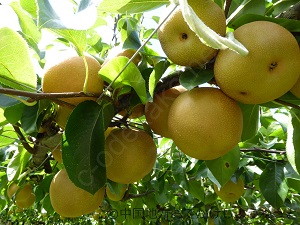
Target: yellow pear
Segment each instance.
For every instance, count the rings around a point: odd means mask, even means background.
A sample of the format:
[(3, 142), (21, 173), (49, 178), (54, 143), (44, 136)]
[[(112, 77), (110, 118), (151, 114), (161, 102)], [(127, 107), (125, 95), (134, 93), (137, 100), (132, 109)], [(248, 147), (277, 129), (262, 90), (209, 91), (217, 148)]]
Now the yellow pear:
[[(163, 24), (158, 31), (158, 37), (162, 48), (166, 55), (173, 63), (184, 66), (198, 67), (208, 62), (217, 54), (217, 50), (207, 46), (201, 42), (199, 38), (189, 27), (182, 15), (180, 7), (179, 6)], [(188, 0), (189, 5), (191, 6), (199, 18), (209, 27), (222, 36), (224, 36), (226, 32), (226, 19), (223, 11), (216, 3), (211, 0)], [(174, 4), (171, 4), (166, 11), (174, 8)]]
[(214, 72), (217, 83), (223, 92), (232, 98), (240, 102), (248, 104), (259, 104), (268, 102), (280, 97), (287, 92), (294, 86), (300, 75), (300, 53), (298, 44), (294, 36), (285, 28), (275, 23), (266, 21), (255, 21), (241, 26), (234, 31), (235, 38), (243, 44), (249, 51), (248, 56), (243, 56), (229, 49), (220, 51), (217, 56), (214, 67)]
[(219, 157), (225, 154), (234, 148), (239, 142), (241, 137), (243, 126), (243, 118), (241, 109), (236, 102), (224, 94), (220, 89), (209, 87), (204, 87), (200, 88), (195, 88), (189, 91), (187, 91), (178, 96), (173, 103), (170, 109), (168, 119), (168, 128), (173, 140), (180, 150), (191, 157), (202, 160), (211, 160)]

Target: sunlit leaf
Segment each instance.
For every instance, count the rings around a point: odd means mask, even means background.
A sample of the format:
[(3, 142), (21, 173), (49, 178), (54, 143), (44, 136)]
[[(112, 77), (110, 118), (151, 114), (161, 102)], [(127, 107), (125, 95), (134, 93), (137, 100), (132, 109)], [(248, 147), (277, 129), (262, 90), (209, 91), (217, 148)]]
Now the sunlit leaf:
[(274, 163), (272, 162), (267, 165), (260, 177), (259, 182), (260, 191), (265, 198), (274, 208), (278, 208), (282, 206), (284, 203), (286, 196), (287, 198), (288, 188), (284, 175), (284, 165), (280, 163)]
[[(136, 92), (140, 99), (142, 103), (146, 103), (147, 98), (145, 81), (142, 76), (140, 72), (133, 62), (131, 62), (127, 67), (115, 81), (112, 86), (112, 87), (117, 88), (119, 88), (123, 86), (131, 86)], [(127, 57), (122, 56), (118, 56), (110, 60), (100, 69), (99, 74), (103, 80), (109, 83), (111, 83), (123, 69), (129, 60)]]
[(22, 31), (26, 37), (26, 39), (31, 39), (36, 43), (38, 43), (41, 39), (42, 35), (40, 31), (38, 29), (35, 23), (31, 17), (22, 10), (18, 3), (19, 2), (13, 2), (9, 5), (13, 8), (19, 19), (19, 21)]
[(25, 167), (31, 156), (31, 154), (24, 148), (20, 146), (17, 150), (16, 149), (12, 158), (9, 162), (7, 166), (7, 171), (6, 169), (8, 180), (11, 181), (15, 179), (13, 178), (17, 178), (22, 172), (22, 171)]
[(104, 0), (99, 4), (98, 9), (99, 11), (115, 13), (138, 13), (154, 9), (161, 6), (169, 3), (169, 0), (113, 0), (115, 1), (108, 0)]
[(82, 55), (86, 46), (87, 42), (87, 33), (86, 31), (72, 30), (54, 29), (50, 29), (54, 32), (60, 36), (71, 42), (76, 48), (78, 54), (81, 55)]
[(3, 128), (2, 129), (0, 133), (0, 148), (2, 148), (12, 144), (18, 141), (18, 136), (14, 130), (12, 126), (8, 125)]
[(106, 182), (105, 151), (104, 153), (105, 145), (105, 138), (104, 133), (114, 115), (114, 110), (112, 105), (104, 102), (100, 105), (93, 101), (86, 101), (79, 104), (72, 112), (67, 122), (66, 128), (63, 137), (62, 144), (63, 142), (62, 152), (63, 162), (69, 177), (75, 185), (93, 194), (97, 192)]
[(0, 55), (0, 83), (15, 89), (23, 90), (28, 91), (35, 91), (36, 87), (36, 76), (32, 62), (29, 53), (29, 49), (24, 39), (16, 32), (10, 29), (5, 27), (0, 29), (0, 44), (1, 48)]
[(3, 126), (9, 122), (7, 121), (5, 116), (4, 115), (4, 109), (0, 108), (0, 126)]
[[(62, 29), (86, 30), (93, 26), (96, 21), (97, 17), (97, 9), (91, 0), (84, 0), (80, 1), (77, 12), (75, 14), (73, 10), (74, 5), (68, 4), (63, 5), (64, 9), (64, 13), (58, 14), (52, 6), (50, 1), (46, 0), (39, 0), (37, 1), (39, 9), (38, 23), (41, 28)], [(66, 3), (66, 1), (63, 2)]]

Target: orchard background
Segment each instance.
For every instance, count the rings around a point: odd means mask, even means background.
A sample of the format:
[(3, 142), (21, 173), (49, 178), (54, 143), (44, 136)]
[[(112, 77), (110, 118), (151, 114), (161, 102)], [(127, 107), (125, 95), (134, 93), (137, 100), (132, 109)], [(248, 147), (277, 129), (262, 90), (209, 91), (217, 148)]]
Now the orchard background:
[[(209, 218), (213, 218), (215, 224), (300, 224), (300, 153), (300, 100), (289, 92), (274, 101), (259, 105), (240, 104), (244, 119), (244, 127), (241, 141), (238, 146), (225, 155), (217, 159), (207, 161), (197, 160), (187, 156), (178, 149), (171, 139), (152, 134), (158, 148), (157, 160), (151, 173), (138, 182), (130, 184), (122, 200), (117, 202), (112, 201), (106, 197), (99, 208), (95, 213), (72, 219), (62, 218), (53, 211), (49, 196), (49, 185), (55, 174), (64, 167), (68, 168), (69, 175), (78, 184), (78, 170), (92, 175), (86, 179), (94, 181), (86, 190), (92, 192), (106, 184), (114, 188), (118, 185), (108, 180), (98, 179), (105, 176), (105, 165), (96, 158), (104, 153), (104, 143), (97, 140), (86, 138), (85, 134), (104, 136), (105, 126), (134, 127), (151, 132), (144, 116), (130, 120), (129, 115), (121, 116), (116, 113), (124, 109), (130, 110), (137, 105), (151, 101), (153, 94), (180, 84), (189, 90), (200, 85), (208, 86), (215, 85), (213, 75), (213, 61), (200, 69), (179, 66), (171, 63), (162, 52), (158, 43), (156, 31), (168, 0), (112, 0), (94, 1), (88, 0), (70, 1), (69, 4), (57, 3), (52, 7), (48, 0), (22, 0), (10, 2), (3, 0), (0, 6), (0, 84), (0, 224), (9, 224), (90, 224), (206, 224)], [(115, 45), (124, 48), (139, 49), (142, 59), (138, 66), (131, 64), (123, 72), (119, 79), (113, 81), (114, 77), (124, 69), (129, 59), (117, 58), (109, 63), (104, 95), (100, 96), (103, 101), (98, 105), (89, 101), (79, 104), (71, 115), (65, 130), (69, 135), (69, 141), (76, 144), (76, 151), (71, 155), (64, 155), (64, 164), (54, 161), (51, 151), (61, 140), (60, 128), (55, 124), (54, 119), (57, 108), (58, 98), (85, 96), (84, 92), (55, 94), (41, 92), (41, 83), (43, 72), (48, 63), (63, 51), (76, 51), (79, 56), (85, 53), (92, 55), (102, 64), (109, 52)], [(231, 31), (246, 23), (257, 20), (268, 20), (284, 26), (299, 40), (300, 26), (300, 1), (244, 0), (214, 0), (224, 10), (227, 17), (227, 29)], [(36, 198), (33, 206), (27, 209), (19, 209), (7, 195), (7, 188), (13, 181), (21, 185), (26, 182), (31, 183)], [(224, 184), (230, 179), (234, 181), (241, 176), (245, 184), (245, 194), (235, 203), (224, 203), (216, 194), (213, 188), (214, 183)], [(9, 10), (20, 26), (9, 26), (7, 16)], [(106, 125), (93, 130), (91, 125), (97, 121)], [(75, 161), (83, 153), (87, 156)], [(82, 134), (80, 142), (75, 139)], [(59, 16), (63, 12), (69, 16)], [(89, 112), (89, 117), (81, 116)]]

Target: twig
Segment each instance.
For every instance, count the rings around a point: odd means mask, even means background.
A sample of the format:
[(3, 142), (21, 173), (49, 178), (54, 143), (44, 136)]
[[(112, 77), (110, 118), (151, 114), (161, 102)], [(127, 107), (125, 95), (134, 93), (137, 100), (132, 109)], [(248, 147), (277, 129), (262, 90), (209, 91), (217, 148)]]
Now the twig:
[(13, 125), (13, 127), (15, 131), (18, 135), (21, 141), (24, 148), (31, 154), (36, 154), (37, 150), (36, 152), (36, 149), (35, 149), (29, 145), (26, 139), (20, 129), (17, 125)]
[(287, 102), (279, 99), (275, 99), (274, 102), (279, 103), (281, 105), (283, 105), (288, 106), (294, 108), (298, 110), (300, 110), (300, 106), (296, 105), (292, 103)]
[(233, 0), (227, 0), (225, 1), (224, 10), (225, 16), (227, 19), (229, 11), (232, 1)]
[(139, 194), (129, 194), (122, 199), (122, 201), (125, 201), (129, 199), (138, 198), (146, 196), (154, 192), (155, 192), (154, 188), (153, 190), (150, 190), (146, 192)]
[(30, 92), (18, 90), (7, 88), (0, 88), (0, 93), (9, 95), (20, 96), (28, 97), (32, 100), (51, 99), (63, 98), (80, 97), (97, 97), (99, 96), (92, 93), (77, 92), (73, 92), (55, 93), (44, 93)]
[(245, 152), (249, 152), (256, 151), (268, 153), (283, 154), (284, 154), (287, 152), (283, 150), (267, 149), (253, 148), (251, 149), (240, 149), (240, 151)]

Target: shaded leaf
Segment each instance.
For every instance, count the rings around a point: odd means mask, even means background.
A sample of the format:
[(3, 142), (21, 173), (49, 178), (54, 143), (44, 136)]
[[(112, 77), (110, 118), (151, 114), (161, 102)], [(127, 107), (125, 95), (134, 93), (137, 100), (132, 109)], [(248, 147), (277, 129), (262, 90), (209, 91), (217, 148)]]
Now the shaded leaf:
[(178, 185), (179, 185), (185, 189), (186, 191), (189, 188), (187, 179), (186, 174), (186, 164), (181, 161), (182, 160), (176, 159), (174, 160), (173, 161), (171, 166), (172, 174), (173, 176)]
[[(143, 104), (145, 104), (147, 99), (146, 88), (145, 80), (143, 78), (140, 72), (133, 62), (131, 62), (121, 74), (113, 84), (112, 87), (117, 88), (119, 88), (125, 86), (129, 86), (133, 88), (136, 92), (140, 99)], [(118, 56), (110, 60), (100, 69), (99, 74), (103, 80), (109, 83), (111, 83), (123, 69), (129, 60), (127, 57), (122, 56)]]
[(295, 110), (291, 110), (292, 114), (290, 118), (288, 126), (287, 135), (286, 150), (287, 158), (289, 162), (295, 171), (299, 174), (300, 174), (300, 112)]
[(240, 108), (242, 109), (243, 119), (243, 130), (241, 140), (243, 141), (247, 140), (251, 138), (256, 134), (258, 130), (259, 118), (259, 109), (260, 109), (259, 105), (255, 105), (245, 104), (239, 103)]
[(5, 117), (7, 118), (8, 122), (12, 124), (16, 124), (19, 120), (21, 120), (24, 108), (25, 108), (25, 105), (22, 103), (20, 103), (6, 108), (4, 112)]
[(0, 29), (0, 44), (1, 48), (0, 55), (0, 83), (1, 83), (12, 88), (31, 92), (36, 90), (37, 82), (36, 76), (32, 62), (29, 53), (29, 49), (24, 39), (16, 32), (8, 28), (5, 27)]
[(169, 3), (169, 0), (113, 0), (115, 1), (108, 0), (104, 0), (99, 4), (98, 9), (98, 11), (104, 12), (119, 13), (138, 13), (154, 9), (161, 6)]
[(261, 16), (262, 15), (245, 14), (233, 22), (231, 25), (232, 28), (236, 29), (244, 24), (249, 23), (255, 21), (268, 21), (276, 23), (284, 27), (291, 32), (300, 32), (300, 21), (298, 20), (294, 20), (282, 18), (276, 18)]
[(205, 196), (204, 189), (203, 185), (201, 181), (194, 180), (190, 180), (188, 181), (189, 187), (189, 192), (196, 198), (202, 201), (206, 200), (205, 199)]
[(218, 186), (222, 186), (227, 183), (227, 182), (232, 176), (237, 169), (239, 165), (240, 155), (240, 151), (238, 146), (236, 146), (236, 147), (227, 153), (225, 155), (213, 160), (209, 160), (205, 161), (206, 164), (209, 169), (219, 184)]
[(165, 60), (161, 60), (163, 61), (159, 61), (154, 67), (154, 68), (153, 72), (150, 74), (149, 83), (149, 92), (152, 98), (154, 96), (154, 92), (156, 85), (157, 84), (164, 73), (169, 66), (171, 64), (167, 61)]
[(203, 84), (209, 81), (213, 78), (213, 71), (211, 70), (198, 70), (188, 69), (182, 73), (179, 80), (181, 85), (187, 89), (189, 90), (201, 84)]
[(232, 22), (235, 18), (239, 18), (243, 15), (251, 14), (256, 15), (264, 15), (266, 10), (265, 1), (257, 0), (244, 0), (242, 4), (237, 2), (235, 3), (234, 1), (230, 8), (235, 10), (232, 12), (227, 20), (230, 21), (229, 24), (230, 27), (230, 22)]
[(280, 163), (274, 163), (272, 162), (267, 165), (260, 177), (259, 181), (259, 185), (261, 192), (264, 197), (274, 208), (278, 208), (282, 206), (283, 205), (288, 192), (288, 187), (285, 180), (284, 171), (284, 165)]
[(69, 177), (75, 185), (93, 194), (97, 192), (106, 182), (105, 153), (105, 138), (104, 133), (114, 115), (114, 110), (112, 105), (104, 102), (100, 105), (93, 101), (86, 101), (79, 104), (72, 112), (68, 120), (62, 141), (62, 153), (63, 161)]
[(33, 106), (24, 106), (23, 113), (21, 119), (21, 126), (24, 131), (26, 134), (30, 134), (36, 132), (37, 132), (37, 128), (36, 124), (38, 117), (39, 106), (39, 102)]

